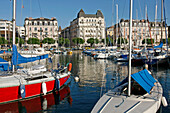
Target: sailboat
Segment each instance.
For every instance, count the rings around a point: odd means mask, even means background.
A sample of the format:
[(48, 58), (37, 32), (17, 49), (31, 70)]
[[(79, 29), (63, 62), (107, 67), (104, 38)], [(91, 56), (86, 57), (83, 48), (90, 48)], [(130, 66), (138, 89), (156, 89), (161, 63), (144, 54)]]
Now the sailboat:
[[(166, 66), (164, 67), (170, 66), (170, 60), (168, 54), (168, 43), (167, 36), (166, 21), (165, 4), (164, 0), (162, 0), (162, 6), (161, 11), (162, 9), (161, 14), (162, 12), (161, 17), (161, 23), (163, 24), (163, 9), (164, 11), (164, 15), (165, 23), (164, 21), (165, 25), (164, 23), (165, 29), (166, 43), (166, 47), (167, 47), (166, 51), (164, 51), (162, 50), (163, 42), (159, 42), (161, 43), (157, 46), (154, 46), (153, 48), (154, 52), (148, 55), (148, 58), (146, 62), (144, 59), (144, 62), (151, 66)], [(161, 38), (163, 33), (162, 29), (161, 27)], [(161, 26), (163, 27), (163, 25)]]
[[(16, 27), (15, 18), (16, 0), (13, 0), (13, 40), (12, 57), (11, 61), (12, 65), (12, 71), (7, 71), (7, 73), (2, 73), (1, 77), (0, 78), (0, 104), (14, 101), (19, 100), (23, 100), (36, 96), (41, 95), (45, 95), (50, 92), (54, 90), (60, 90), (61, 87), (68, 81), (71, 74), (70, 72), (72, 67), (72, 64), (70, 63), (67, 64), (67, 67), (58, 66), (58, 69), (54, 70), (54, 69), (49, 70), (48, 71), (44, 65), (35, 65), (31, 70), (25, 69), (17, 69), (16, 67), (18, 64), (30, 62), (37, 60), (40, 60), (44, 58), (48, 58), (48, 54), (44, 56), (39, 56), (30, 58), (26, 58), (20, 55), (17, 50), (17, 46), (15, 44), (15, 25)], [(2, 60), (7, 68), (8, 64), (5, 62), (7, 61)], [(51, 61), (53, 60), (49, 59), (50, 62), (53, 62)], [(2, 67), (4, 66), (1, 63)]]
[[(132, 6), (133, 0), (130, 0), (130, 21), (129, 40), (129, 67), (128, 76), (113, 89), (104, 94), (99, 100), (94, 107), (91, 112), (94, 113), (110, 113), (114, 112), (115, 113), (126, 113), (124, 112), (133, 113), (139, 113), (137, 112), (146, 113), (156, 113), (158, 110), (160, 106), (162, 98), (163, 90), (161, 85), (157, 80), (152, 77), (151, 72), (146, 69), (140, 71), (131, 75), (131, 48), (132, 41), (131, 43), (132, 31)], [(131, 77), (133, 78), (131, 81)], [(164, 97), (163, 100), (165, 99)]]

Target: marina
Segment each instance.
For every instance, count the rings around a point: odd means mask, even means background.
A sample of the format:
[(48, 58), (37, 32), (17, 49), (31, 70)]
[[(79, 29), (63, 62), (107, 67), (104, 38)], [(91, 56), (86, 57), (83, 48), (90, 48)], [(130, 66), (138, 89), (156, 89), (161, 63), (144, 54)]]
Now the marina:
[[(170, 51), (169, 47), (170, 41), (170, 28), (167, 24), (166, 5), (165, 0), (160, 0), (161, 8), (161, 22), (157, 21), (157, 0), (155, 3), (155, 22), (150, 21), (148, 13), (148, 3), (139, 3), (140, 13), (143, 13), (145, 17), (141, 16), (138, 20), (138, 10), (136, 2), (129, 0), (128, 11), (125, 5), (123, 10), (127, 10), (129, 15), (128, 19), (124, 17), (119, 21), (118, 7), (123, 2), (114, 1), (110, 2), (112, 6), (112, 26), (106, 28), (105, 17), (99, 8), (95, 14), (88, 14), (81, 8), (77, 14), (77, 17), (71, 21), (69, 26), (62, 29), (58, 24), (58, 20), (54, 17), (48, 18), (42, 16), (41, 5), (39, 0), (38, 1), (41, 17), (35, 18), (29, 17), (25, 17), (24, 22), (24, 26), (17, 26), (16, 19), (17, 21), (18, 3), (22, 6), (20, 20), (22, 20), (22, 9), (25, 7), (23, 1), (12, 0), (8, 5), (11, 4), (12, 16), (11, 21), (0, 19), (0, 112), (5, 113), (9, 112), (16, 113), (54, 112), (69, 113), (151, 113), (166, 113), (170, 112), (170, 88), (170, 73)], [(116, 21), (115, 25), (113, 24), (114, 6), (117, 12), (115, 13)], [(30, 0), (30, 17), (31, 15), (32, 6), (37, 3), (32, 4)], [(134, 7), (136, 10), (136, 17), (134, 20)], [(141, 4), (144, 10), (141, 12)]]
[[(92, 109), (100, 97), (100, 95), (102, 95), (114, 87), (127, 76), (127, 72), (128, 68), (127, 66), (122, 66), (113, 61), (104, 59), (95, 60), (90, 56), (86, 55), (82, 55), (82, 53), (81, 52), (73, 51), (73, 55), (67, 55), (57, 54), (53, 59), (53, 63), (56, 64), (59, 62), (65, 64), (63, 63), (71, 62), (73, 65), (71, 78), (69, 84), (66, 86), (68, 86), (70, 90), (69, 94), (65, 98), (60, 100), (59, 98), (55, 99), (54, 98), (49, 100), (47, 97), (47, 103), (46, 101), (48, 107), (43, 107), (43, 102), (41, 99), (46, 97), (38, 97), (37, 101), (35, 102), (40, 103), (41, 101), (41, 109), (39, 103), (39, 110), (38, 108), (33, 112), (39, 112), (46, 111), (50, 112), (75, 113), (84, 113), (91, 112)], [(169, 76), (170, 70), (169, 68), (165, 68), (159, 67), (157, 68), (153, 67), (150, 71), (155, 75), (154, 77), (160, 82), (164, 90), (163, 91), (163, 96), (165, 96), (168, 103), (170, 102), (169, 93), (170, 78)], [(25, 101), (27, 102), (21, 101), (17, 102), (17, 109), (19, 110), (23, 110), (19, 108), (24, 108), (24, 109), (29, 111), (30, 107), (34, 110), (37, 107), (33, 105), (35, 104), (30, 104), (24, 107), (25, 104), (21, 104), (22, 102), (27, 103), (32, 102), (30, 98), (29, 100)], [(132, 67), (132, 73), (135, 73), (142, 69), (143, 69), (142, 65), (141, 67)], [(169, 104), (168, 107), (163, 107), (162, 105), (161, 109), (163, 113), (169, 112)], [(0, 106), (7, 106), (4, 108), (8, 108), (8, 106), (12, 106), (14, 104), (10, 103), (9, 104), (1, 105)], [(15, 109), (6, 109), (6, 111), (12, 111), (16, 110), (16, 106)], [(79, 76), (79, 81), (75, 81), (75, 77)], [(55, 68), (58, 65), (54, 65)], [(104, 80), (103, 77), (103, 73), (104, 75)], [(101, 86), (102, 88), (102, 93), (101, 90)], [(51, 105), (49, 104), (54, 103)], [(51, 96), (54, 97), (54, 95)], [(46, 62), (41, 62), (44, 63)]]

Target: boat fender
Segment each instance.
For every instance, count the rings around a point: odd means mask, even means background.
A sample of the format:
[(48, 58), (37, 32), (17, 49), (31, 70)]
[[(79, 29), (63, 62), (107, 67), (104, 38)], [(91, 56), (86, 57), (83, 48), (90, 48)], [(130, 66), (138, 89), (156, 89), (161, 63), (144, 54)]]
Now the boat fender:
[(77, 76), (74, 78), (76, 83), (77, 82), (79, 81), (79, 77)]
[(68, 71), (71, 71), (72, 67), (72, 63), (69, 63), (68, 67)]
[(57, 79), (55, 81), (55, 86), (58, 91), (60, 88), (60, 81), (61, 80)]
[(20, 93), (22, 98), (25, 98), (26, 93), (25, 92), (25, 86), (26, 85), (22, 84), (20, 86)]
[(42, 91), (45, 96), (47, 92), (46, 84), (44, 81), (42, 84)]
[(163, 96), (161, 100), (162, 100), (162, 103), (164, 107), (167, 107), (168, 105), (166, 98)]

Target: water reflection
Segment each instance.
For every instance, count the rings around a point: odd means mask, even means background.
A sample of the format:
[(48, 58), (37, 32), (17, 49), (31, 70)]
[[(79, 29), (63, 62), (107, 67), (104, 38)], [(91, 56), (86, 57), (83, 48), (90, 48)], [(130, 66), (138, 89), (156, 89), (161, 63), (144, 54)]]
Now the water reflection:
[(25, 112), (30, 113), (42, 111), (45, 111), (51, 107), (55, 105), (57, 105), (61, 103), (62, 101), (66, 101), (70, 104), (72, 104), (72, 100), (73, 101), (70, 95), (70, 87), (66, 86), (64, 86), (60, 91), (56, 91), (52, 92), (51, 93), (44, 96), (40, 96), (33, 98), (21, 101), (14, 102), (6, 104), (1, 104), (0, 106), (1, 110), (0, 108), (0, 113), (6, 113), (4, 112), (13, 113), (24, 113), (22, 112), (27, 113)]
[[(65, 99), (66, 101), (60, 101), (58, 105), (52, 104), (55, 105), (51, 107), (47, 107), (47, 112), (51, 112), (74, 113), (89, 113), (100, 97), (100, 93), (104, 94), (106, 92), (111, 89), (126, 77), (127, 77), (128, 73), (128, 66), (123, 64), (118, 64), (113, 61), (109, 60), (94, 60), (92, 57), (83, 55), (82, 54), (81, 52), (76, 52), (74, 51), (72, 55), (54, 55), (53, 60), (53, 68), (56, 68), (58, 63), (65, 65), (70, 62), (72, 63), (73, 67), (71, 72), (72, 74), (72, 78), (76, 77), (77, 75), (80, 79), (78, 83), (73, 80), (75, 79), (71, 79), (71, 83), (69, 85), (71, 91), (70, 94), (70, 98), (68, 97)], [(164, 94), (169, 104), (170, 100), (170, 73), (170, 69), (167, 69), (159, 67), (160, 68), (151, 68), (151, 71), (159, 81), (161, 83), (164, 90)], [(132, 73), (138, 72), (140, 70), (144, 68), (142, 67), (132, 67)], [(168, 107), (161, 110), (164, 112), (170, 112)], [(46, 63), (48, 64), (48, 68), (50, 68), (51, 64)], [(67, 101), (68, 100), (75, 100), (73, 101)], [(101, 86), (102, 88), (102, 93), (101, 90)]]

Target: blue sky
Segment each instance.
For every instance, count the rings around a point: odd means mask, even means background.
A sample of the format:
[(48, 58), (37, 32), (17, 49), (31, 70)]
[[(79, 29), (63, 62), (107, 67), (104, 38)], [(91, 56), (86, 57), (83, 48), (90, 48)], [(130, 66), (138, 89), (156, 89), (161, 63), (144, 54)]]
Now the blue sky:
[[(98, 11), (96, 10), (101, 10), (105, 18), (106, 26), (111, 26), (113, 21), (114, 25), (116, 21), (116, 6), (114, 5), (118, 4), (118, 13), (119, 19), (123, 18), (128, 20), (129, 16), (129, 0), (114, 0), (114, 4), (113, 5), (113, 0), (15, 0), (17, 1), (17, 10), (16, 21), (17, 25), (22, 26), (24, 23), (24, 19), (27, 17), (34, 17), (32, 18), (44, 17), (48, 18), (55, 17), (58, 21), (60, 27), (64, 28), (70, 25), (70, 21), (71, 21), (77, 17), (77, 13), (79, 12), (81, 8), (88, 14), (94, 14)], [(145, 16), (144, 11), (145, 13), (145, 5), (147, 5), (148, 12), (148, 16), (150, 21), (154, 21), (155, 19), (155, 9), (156, 1), (157, 1), (158, 7), (158, 21), (160, 21), (161, 17), (161, 0), (137, 0), (133, 0), (133, 19), (143, 19)], [(11, 20), (12, 18), (12, 2), (9, 0), (1, 0), (0, 3), (1, 4), (0, 11), (0, 19), (4, 19)], [(165, 0), (167, 23), (169, 26), (170, 24), (169, 20), (168, 22), (170, 11), (170, 7), (169, 9), (168, 4), (170, 4), (170, 0)], [(112, 16), (112, 5), (114, 6), (113, 9), (114, 13)], [(22, 1), (23, 1), (24, 8), (22, 8)], [(137, 14), (138, 16), (135, 15)]]

